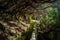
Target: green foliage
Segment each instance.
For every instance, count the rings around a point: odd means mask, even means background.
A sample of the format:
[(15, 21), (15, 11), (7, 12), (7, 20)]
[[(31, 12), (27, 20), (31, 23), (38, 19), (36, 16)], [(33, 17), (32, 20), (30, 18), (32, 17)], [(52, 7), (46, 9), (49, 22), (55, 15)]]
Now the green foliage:
[[(48, 7), (50, 8), (46, 8), (46, 10), (47, 12), (43, 14), (40, 15), (40, 21), (38, 21), (36, 20), (36, 16), (32, 14), (27, 14), (26, 12), (25, 16), (28, 21), (29, 19), (29, 25), (27, 27), (27, 31), (25, 31), (21, 32), (21, 33), (20, 37), (19, 35), (14, 39), (16, 40), (20, 40), (18, 39), (23, 40), (23, 37), (28, 38), (30, 36), (31, 37), (33, 31), (34, 31), (33, 27), (34, 29), (34, 24), (36, 27), (35, 23), (36, 25), (38, 23), (40, 30), (39, 31), (43, 32), (47, 32), (52, 28), (54, 28), (57, 23), (60, 19), (58, 18), (60, 18), (60, 14), (58, 13), (60, 13), (58, 9), (53, 7)], [(19, 18), (18, 21), (18, 22), (22, 23), (20, 22), (21, 20), (20, 19), (23, 19), (20, 17), (19, 16), (20, 20)], [(36, 31), (37, 34), (35, 35), (38, 35), (38, 33)], [(29, 35), (29, 36), (28, 37), (28, 35)], [(36, 38), (37, 38), (37, 37), (36, 36)]]
[(46, 9), (48, 13), (44, 13), (46, 14), (41, 15), (40, 22), (40, 29), (42, 30), (44, 30), (49, 31), (47, 29), (51, 28), (51, 26), (52, 28), (54, 24), (55, 25), (57, 21), (59, 16), (58, 9), (53, 7), (50, 7)]
[[(35, 0), (35, 1), (31, 0), (28, 1), (28, 0), (15, 0), (15, 1), (11, 1), (11, 0), (8, 1), (6, 0), (6, 1), (3, 1), (1, 0), (1, 5), (0, 5), (1, 7), (0, 7), (1, 9), (0, 9), (0, 18), (2, 21), (5, 21), (7, 23), (7, 25), (4, 24), (2, 25), (2, 24), (0, 24), (0, 31), (2, 31), (2, 33), (0, 32), (0, 34), (4, 33), (2, 36), (4, 36), (5, 32), (9, 36), (12, 36), (8, 34), (10, 33), (10, 26), (13, 26), (8, 23), (9, 21), (16, 21), (16, 18), (17, 18), (18, 24), (17, 25), (19, 25), (22, 24), (27, 27), (27, 30), (26, 31), (24, 30), (24, 31), (19, 32), (19, 34), (16, 33), (14, 37), (13, 40), (24, 40), (29, 37), (30, 38), (33, 31), (36, 31), (36, 35), (38, 35), (38, 33), (36, 28), (37, 27), (37, 24), (40, 29), (40, 30), (38, 30), (38, 31), (41, 31), (41, 32), (48, 32), (51, 28), (54, 28), (54, 29), (59, 26), (60, 27), (60, 9), (58, 9), (54, 7), (51, 7), (53, 5), (54, 6), (54, 4), (51, 3), (51, 6), (50, 3), (43, 3), (46, 2), (45, 0), (41, 0), (42, 3), (41, 4), (38, 4), (39, 3), (39, 0)], [(36, 20), (36, 15), (34, 15), (33, 13), (28, 12), (24, 13), (25, 11), (27, 11), (27, 10), (29, 11), (30, 10), (34, 11), (37, 10), (37, 13), (40, 13), (38, 11), (40, 11), (40, 6), (42, 6), (42, 9), (44, 9), (45, 10), (46, 9), (46, 13), (43, 12), (43, 14), (41, 14), (41, 16), (40, 16), (40, 21)], [(24, 16), (28, 22), (28, 23), (25, 23), (25, 20), (24, 21), (22, 21), (24, 18), (23, 17)], [(12, 30), (12, 32), (16, 32), (17, 30), (14, 30), (13, 28), (11, 29)], [(57, 0), (57, 2), (55, 2), (59, 4), (60, 2), (59, 0)], [(35, 28), (35, 30), (33, 29), (35, 25), (36, 26)], [(54, 36), (53, 33), (50, 34)], [(47, 2), (51, 2), (49, 0)], [(39, 6), (39, 8), (35, 8)], [(2, 39), (1, 35), (0, 38)], [(23, 16), (21, 16), (22, 14)], [(38, 2), (38, 3), (35, 3)], [(40, 5), (43, 4), (43, 5)], [(26, 3), (28, 3), (26, 4)], [(16, 17), (16, 16), (18, 16)], [(12, 23), (14, 25), (13, 23)], [(9, 29), (7, 30), (7, 29)], [(37, 5), (37, 6), (36, 6)], [(36, 6), (36, 7), (35, 6)], [(31, 9), (32, 8), (32, 9)], [(38, 9), (38, 10), (37, 9)], [(39, 15), (39, 14), (38, 14)], [(35, 24), (36, 24), (36, 25)], [(5, 30), (6, 29), (6, 30)], [(13, 30), (12, 29), (13, 29)], [(59, 29), (58, 29), (59, 30)], [(8, 32), (9, 31), (9, 32)], [(13, 34), (12, 34), (13, 35)], [(30, 36), (30, 37), (29, 37)], [(50, 36), (51, 37), (51, 36)], [(36, 38), (37, 38), (37, 37)], [(3, 38), (4, 39), (4, 38)], [(25, 39), (24, 39), (25, 38)], [(12, 39), (11, 39), (12, 40)], [(29, 40), (29, 39), (28, 40)]]
[[(35, 18), (33, 14), (25, 14), (27, 20), (28, 18), (29, 20), (29, 24), (27, 26), (27, 30), (25, 31), (19, 32), (21, 33), (12, 39), (14, 40), (24, 40), (23, 37), (25, 37), (25, 39), (30, 37), (33, 31), (34, 25), (36, 22)], [(22, 20), (21, 19), (23, 18), (19, 17), (18, 19), (18, 23), (20, 23), (25, 24), (24, 25), (26, 24), (22, 23)], [(29, 35), (29, 36), (28, 37), (28, 35)]]

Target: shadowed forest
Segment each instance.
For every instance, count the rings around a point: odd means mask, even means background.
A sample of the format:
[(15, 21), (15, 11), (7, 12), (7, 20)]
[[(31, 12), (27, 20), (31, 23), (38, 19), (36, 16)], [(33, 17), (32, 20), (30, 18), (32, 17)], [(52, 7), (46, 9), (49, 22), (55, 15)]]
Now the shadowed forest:
[(60, 40), (60, 0), (0, 0), (0, 40)]

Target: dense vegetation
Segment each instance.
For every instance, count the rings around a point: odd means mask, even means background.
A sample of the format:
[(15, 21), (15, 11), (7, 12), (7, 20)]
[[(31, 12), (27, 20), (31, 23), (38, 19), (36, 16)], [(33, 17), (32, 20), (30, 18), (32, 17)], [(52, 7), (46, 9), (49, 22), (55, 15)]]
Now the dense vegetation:
[(60, 40), (60, 1), (58, 0), (1, 0), (0, 3), (0, 40)]

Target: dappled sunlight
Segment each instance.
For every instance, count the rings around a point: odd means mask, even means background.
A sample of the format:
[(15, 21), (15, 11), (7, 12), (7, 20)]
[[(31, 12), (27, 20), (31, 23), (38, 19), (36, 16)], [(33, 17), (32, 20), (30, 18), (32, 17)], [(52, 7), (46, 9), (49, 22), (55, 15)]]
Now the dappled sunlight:
[(60, 2), (59, 4), (60, 1), (56, 0), (13, 0), (15, 1), (11, 0), (5, 0), (7, 1), (2, 0), (4, 1), (1, 0), (0, 3), (1, 3), (0, 6), (0, 40), (59, 40), (60, 38)]

